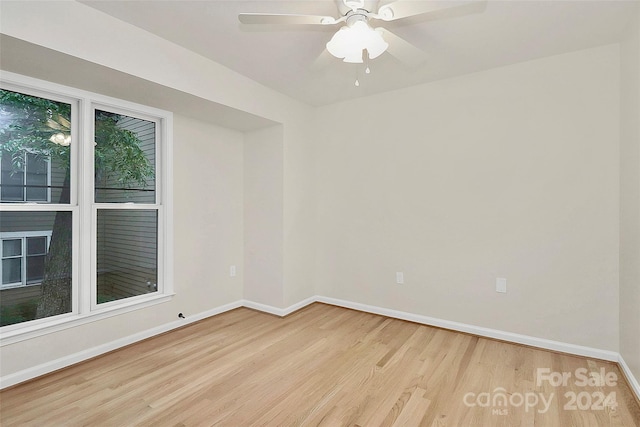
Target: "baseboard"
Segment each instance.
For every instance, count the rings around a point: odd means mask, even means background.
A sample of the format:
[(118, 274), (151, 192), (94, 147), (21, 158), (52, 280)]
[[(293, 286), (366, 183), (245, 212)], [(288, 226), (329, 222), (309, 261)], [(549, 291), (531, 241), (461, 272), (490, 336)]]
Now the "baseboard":
[(314, 302), (318, 302), (389, 317), (442, 328), (549, 350), (610, 361), (617, 362), (623, 371), (632, 389), (640, 401), (640, 385), (620, 354), (615, 352), (560, 342), (461, 323), (380, 307), (333, 298), (321, 296), (312, 296), (285, 308), (280, 308), (247, 300), (240, 300), (193, 315), (189, 315), (186, 319), (178, 320), (126, 337), (8, 375), (0, 378), (0, 389), (8, 387), (66, 367), (151, 337), (239, 307), (245, 307), (283, 317), (288, 315)]
[(290, 306), (285, 308), (279, 308), (272, 306), (268, 305), (247, 300), (242, 300), (242, 306), (253, 309), (275, 315), (281, 317), (286, 316), (304, 307), (317, 301), (318, 296), (312, 296)]
[(638, 380), (634, 375), (622, 356), (623, 355), (619, 355), (618, 363), (626, 378), (631, 388), (635, 394), (639, 402), (640, 400), (640, 384)]
[(413, 322), (476, 335), (535, 347), (550, 350), (604, 360), (618, 362), (620, 353), (571, 344), (503, 331), (461, 323), (405, 312), (328, 297), (318, 296), (316, 301), (332, 305), (409, 321)]
[(242, 301), (237, 301), (193, 315), (189, 315), (184, 319), (178, 320), (153, 328), (107, 343), (42, 364), (11, 374), (4, 376), (0, 378), (0, 390), (11, 386), (55, 371), (100, 355), (134, 343), (172, 330), (227, 311), (237, 308), (242, 307)]

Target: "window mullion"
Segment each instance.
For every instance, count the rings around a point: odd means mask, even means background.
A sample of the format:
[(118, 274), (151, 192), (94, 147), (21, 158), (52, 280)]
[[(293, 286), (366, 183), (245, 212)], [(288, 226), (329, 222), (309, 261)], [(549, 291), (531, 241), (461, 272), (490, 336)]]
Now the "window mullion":
[(27, 197), (27, 154), (26, 150), (23, 154), (23, 160), (22, 167), (23, 173), (22, 178), (23, 176), (22, 183), (23, 186), (22, 190), (23, 194), (22, 199), (24, 202), (28, 202)]
[(47, 203), (51, 203), (51, 189), (52, 183), (51, 174), (52, 170), (51, 163), (51, 158), (50, 156), (47, 160)]
[(94, 129), (91, 103), (84, 100), (79, 105), (79, 117), (77, 121), (79, 125), (78, 133), (79, 137), (79, 143), (76, 149), (77, 162), (76, 187), (78, 210), (78, 256), (79, 276), (77, 292), (78, 309), (80, 314), (90, 313), (91, 308), (91, 295), (95, 286), (92, 272), (95, 265), (93, 245), (95, 227), (92, 219), (93, 201), (93, 183), (94, 179), (93, 172), (94, 157), (93, 148), (93, 135)]
[(26, 237), (22, 237), (24, 238), (21, 238), (21, 252), (20, 256), (21, 262), (21, 283), (23, 286), (26, 285)]

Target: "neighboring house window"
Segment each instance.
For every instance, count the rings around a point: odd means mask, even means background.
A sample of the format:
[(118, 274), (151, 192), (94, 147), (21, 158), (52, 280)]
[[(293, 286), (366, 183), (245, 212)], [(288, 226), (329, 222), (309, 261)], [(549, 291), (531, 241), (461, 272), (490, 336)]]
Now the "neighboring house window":
[[(171, 154), (172, 114), (168, 112), (4, 72), (0, 85), (0, 278), (0, 324), (2, 328), (2, 343), (24, 339), (38, 331), (45, 333), (69, 327), (97, 316), (103, 317), (165, 301), (172, 295)], [(27, 294), (26, 286), (40, 284), (40, 293), (28, 292), (28, 301), (15, 302)], [(3, 318), (3, 313), (30, 313), (21, 317)]]
[(3, 152), (0, 163), (0, 200), (3, 202), (48, 202), (50, 197), (50, 164), (48, 156), (42, 156), (24, 151), (12, 155), (7, 152)]
[(0, 254), (1, 262), (0, 266), (1, 288), (31, 285), (38, 284), (42, 281), (44, 273), (44, 263), (48, 248), (51, 232), (49, 231), (35, 231), (27, 233), (8, 233), (0, 234)]

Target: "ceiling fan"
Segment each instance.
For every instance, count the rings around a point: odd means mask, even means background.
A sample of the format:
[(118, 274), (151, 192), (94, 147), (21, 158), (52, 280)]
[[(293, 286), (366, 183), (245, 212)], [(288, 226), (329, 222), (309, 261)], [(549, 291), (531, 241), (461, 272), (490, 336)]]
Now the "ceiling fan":
[(401, 61), (408, 64), (415, 64), (423, 62), (426, 56), (424, 52), (405, 40), (386, 29), (382, 27), (372, 28), (370, 24), (370, 20), (378, 20), (386, 22), (422, 15), (430, 14), (446, 9), (459, 8), (474, 3), (484, 3), (484, 0), (474, 0), (462, 2), (437, 2), (422, 0), (398, 0), (391, 3), (381, 5), (376, 12), (372, 12), (377, 4), (378, 0), (336, 0), (340, 14), (339, 19), (329, 16), (289, 14), (255, 13), (241, 13), (238, 17), (241, 24), (312, 25), (328, 25), (344, 24), (326, 45), (328, 52), (347, 63), (362, 63), (366, 60), (376, 58), (386, 51)]

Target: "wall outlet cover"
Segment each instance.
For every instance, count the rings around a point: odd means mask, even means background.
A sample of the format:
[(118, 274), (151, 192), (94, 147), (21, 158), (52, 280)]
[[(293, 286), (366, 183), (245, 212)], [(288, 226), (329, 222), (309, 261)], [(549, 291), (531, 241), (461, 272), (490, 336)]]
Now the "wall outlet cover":
[(507, 291), (507, 283), (506, 278), (497, 278), (496, 281), (496, 292), (502, 293), (506, 293)]

